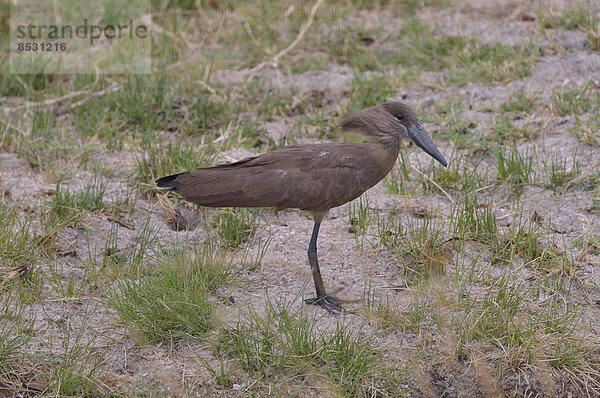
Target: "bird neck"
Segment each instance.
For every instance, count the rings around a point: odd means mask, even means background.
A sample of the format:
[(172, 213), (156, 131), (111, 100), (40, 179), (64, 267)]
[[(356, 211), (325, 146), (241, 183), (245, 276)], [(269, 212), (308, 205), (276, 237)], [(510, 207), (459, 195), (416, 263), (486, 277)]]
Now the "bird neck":
[(371, 143), (371, 150), (380, 165), (382, 172), (384, 176), (392, 169), (395, 164), (399, 154), (400, 148), (400, 141), (391, 136), (390, 139), (380, 140), (376, 142)]

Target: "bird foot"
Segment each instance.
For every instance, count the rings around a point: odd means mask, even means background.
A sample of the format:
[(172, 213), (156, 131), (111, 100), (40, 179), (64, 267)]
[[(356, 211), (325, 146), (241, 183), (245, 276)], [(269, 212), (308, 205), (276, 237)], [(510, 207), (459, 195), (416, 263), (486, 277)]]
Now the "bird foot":
[(347, 311), (344, 307), (341, 306), (341, 302), (333, 295), (325, 295), (325, 296), (307, 299), (305, 299), (305, 303), (311, 305), (319, 305), (330, 313), (339, 314), (343, 313)]

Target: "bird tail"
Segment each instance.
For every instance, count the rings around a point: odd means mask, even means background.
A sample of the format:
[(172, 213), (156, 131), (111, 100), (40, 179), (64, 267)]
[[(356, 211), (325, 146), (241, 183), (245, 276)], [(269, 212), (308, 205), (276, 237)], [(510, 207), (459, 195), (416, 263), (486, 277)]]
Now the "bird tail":
[(179, 185), (177, 181), (176, 180), (179, 175), (180, 174), (176, 174), (157, 179), (156, 182), (157, 186), (163, 188), (169, 188), (170, 191), (178, 191), (179, 189)]

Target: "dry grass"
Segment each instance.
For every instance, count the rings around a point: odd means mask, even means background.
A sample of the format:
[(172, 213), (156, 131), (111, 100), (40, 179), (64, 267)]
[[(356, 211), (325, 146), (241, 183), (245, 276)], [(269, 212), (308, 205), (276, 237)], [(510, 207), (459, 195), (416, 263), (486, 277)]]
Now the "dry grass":
[[(591, 0), (559, 8), (558, 3), (413, 1), (222, 2), (217, 1), (153, 1), (154, 73), (150, 75), (54, 75), (0, 74), (0, 170), (0, 394), (63, 396), (407, 396), (597, 396), (600, 392), (599, 320), (600, 280), (600, 91), (590, 72), (597, 70), (599, 9)], [(355, 314), (338, 317), (302, 305), (304, 255), (309, 224), (300, 214), (241, 209), (207, 210), (184, 206), (182, 198), (156, 190), (155, 177), (235, 159), (290, 144), (339, 140), (337, 125), (344, 112), (368, 106), (401, 97), (413, 107), (450, 162), (444, 169), (413, 147), (403, 149), (396, 169), (378, 186), (348, 206), (332, 212), (319, 243), (327, 255), (323, 268), (338, 284), (361, 296)], [(0, 19), (1, 70), (8, 71), (8, 21)]]

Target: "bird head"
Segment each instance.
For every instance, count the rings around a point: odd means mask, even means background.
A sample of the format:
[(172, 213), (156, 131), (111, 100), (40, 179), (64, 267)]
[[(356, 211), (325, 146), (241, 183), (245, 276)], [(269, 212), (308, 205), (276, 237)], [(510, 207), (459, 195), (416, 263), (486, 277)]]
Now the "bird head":
[(448, 165), (443, 156), (421, 124), (413, 110), (407, 105), (401, 102), (396, 101), (382, 104), (372, 107), (344, 116), (341, 123), (341, 127), (343, 131), (355, 131), (382, 143), (388, 145), (394, 145), (399, 148), (401, 138), (408, 138), (444, 166)]

